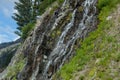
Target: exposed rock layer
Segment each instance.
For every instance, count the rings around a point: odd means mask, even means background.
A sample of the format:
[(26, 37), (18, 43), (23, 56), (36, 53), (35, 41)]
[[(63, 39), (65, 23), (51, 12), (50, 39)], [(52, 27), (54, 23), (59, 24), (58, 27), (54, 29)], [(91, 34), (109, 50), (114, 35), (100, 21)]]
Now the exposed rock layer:
[(18, 74), (17, 79), (20, 80), (49, 80), (56, 71), (60, 69), (63, 64), (73, 55), (74, 55), (75, 48), (80, 46), (80, 40), (83, 40), (88, 34), (90, 32), (96, 29), (97, 21), (96, 7), (95, 7), (97, 0), (65, 0), (63, 4), (58, 7), (55, 12), (51, 14), (52, 8), (49, 8), (40, 18), (35, 28), (31, 33), (24, 43), (22, 48), (20, 51), (20, 53), (25, 53), (23, 54), (27, 57), (26, 64), (22, 71)]
[(47, 14), (43, 16), (42, 17), (41, 24), (39, 24), (28, 39), (27, 39), (29, 43), (28, 44), (24, 49), (23, 51), (26, 56), (27, 54), (27, 63), (22, 72), (18, 75), (18, 79), (21, 80), (45, 80), (50, 79), (53, 74), (63, 65), (66, 60), (68, 60), (71, 55), (73, 55), (75, 47), (75, 45), (78, 46), (79, 44), (80, 39), (84, 39), (85, 36), (87, 36), (87, 34), (96, 28), (97, 21), (96, 18), (96, 10), (95, 3), (96, 5), (96, 0), (90, 0), (92, 1), (86, 0), (66, 0), (63, 4), (63, 5), (59, 7), (57, 11), (58, 11), (57, 14), (50, 15), (48, 11)]

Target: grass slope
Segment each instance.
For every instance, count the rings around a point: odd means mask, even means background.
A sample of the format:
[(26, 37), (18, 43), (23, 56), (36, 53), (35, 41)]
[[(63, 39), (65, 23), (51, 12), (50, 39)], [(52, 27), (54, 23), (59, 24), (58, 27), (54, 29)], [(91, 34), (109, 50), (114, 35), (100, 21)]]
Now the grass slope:
[[(98, 8), (100, 11), (99, 18), (100, 22), (98, 26), (98, 29), (90, 34), (81, 44), (81, 48), (77, 50), (77, 54), (76, 55), (69, 63), (64, 65), (61, 70), (57, 73), (56, 77), (58, 77), (58, 76), (64, 80), (115, 80), (113, 79), (118, 80), (120, 79), (120, 72), (119, 74), (120, 68), (120, 6), (118, 7), (117, 7), (118, 9), (116, 10), (116, 6), (119, 2), (120, 4), (120, 0), (99, 0), (98, 3)], [(107, 16), (112, 16), (111, 18)], [(106, 20), (106, 19), (110, 19), (111, 20)]]

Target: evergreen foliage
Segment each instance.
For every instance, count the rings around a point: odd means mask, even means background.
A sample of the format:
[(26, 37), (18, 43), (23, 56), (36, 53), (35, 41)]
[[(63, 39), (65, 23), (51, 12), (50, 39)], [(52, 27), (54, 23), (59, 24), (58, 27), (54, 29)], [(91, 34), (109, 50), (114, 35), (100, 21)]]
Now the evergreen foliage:
[(33, 12), (32, 7), (32, 0), (19, 0), (19, 2), (15, 2), (16, 6), (14, 7), (18, 12), (19, 13), (14, 13), (14, 16), (11, 17), (15, 20), (16, 20), (19, 27), (17, 29), (21, 31), (23, 26), (28, 24), (28, 23), (33, 21), (33, 17), (32, 16)]
[(19, 36), (20, 36), (24, 39), (28, 36), (29, 30), (30, 32), (33, 26), (31, 25), (34, 25), (36, 18), (36, 17), (39, 13), (39, 7), (38, 6), (40, 5), (41, 1), (44, 1), (42, 0), (20, 0), (17, 2), (15, 2), (15, 7), (14, 7), (17, 11), (18, 12), (13, 14), (15, 15), (11, 17), (16, 21), (18, 25), (17, 29), (19, 30), (14, 32)]
[(17, 11), (18, 12), (13, 14), (15, 15), (11, 17), (16, 21), (18, 25), (17, 29), (19, 30), (14, 32), (16, 33), (16, 34), (20, 36), (24, 39), (26, 39), (26, 37), (27, 37), (29, 32), (30, 32), (33, 27), (35, 23), (36, 17), (37, 15), (41, 15), (49, 5), (53, 3), (53, 2), (57, 0), (20, 0), (17, 2), (15, 2), (15, 7), (14, 7)]

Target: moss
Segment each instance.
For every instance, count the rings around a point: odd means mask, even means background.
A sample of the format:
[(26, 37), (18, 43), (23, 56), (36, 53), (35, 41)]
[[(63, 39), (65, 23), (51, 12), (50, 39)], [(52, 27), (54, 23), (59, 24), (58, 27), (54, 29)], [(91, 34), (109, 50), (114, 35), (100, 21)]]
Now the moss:
[(68, 13), (70, 14), (68, 15), (67, 20), (70, 20), (72, 17), (72, 13)]
[(59, 4), (62, 4), (64, 1), (65, 0), (57, 0)]
[(93, 67), (91, 71), (90, 69), (89, 76), (92, 77), (95, 75), (96, 71), (96, 67), (94, 67), (94, 69)]
[(57, 35), (60, 35), (61, 33), (61, 31), (57, 31)]
[(62, 20), (58, 23), (59, 25), (58, 24), (54, 30), (53, 30), (51, 34), (50, 33), (51, 38), (55, 39), (56, 37), (60, 36), (61, 32), (62, 32), (63, 26), (65, 26), (68, 22), (69, 24), (71, 17), (72, 19), (72, 13), (70, 11), (67, 16), (65, 16), (63, 20)]
[(83, 11), (83, 7), (81, 6), (78, 8), (79, 12), (82, 12)]

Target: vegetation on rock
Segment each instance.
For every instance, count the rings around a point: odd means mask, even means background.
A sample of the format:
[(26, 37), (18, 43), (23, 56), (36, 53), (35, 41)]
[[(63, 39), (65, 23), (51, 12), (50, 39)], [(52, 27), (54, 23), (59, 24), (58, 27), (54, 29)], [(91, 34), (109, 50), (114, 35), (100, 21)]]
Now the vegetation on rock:
[(17, 13), (14, 13), (14, 16), (12, 16), (15, 21), (17, 21), (18, 27), (17, 29), (19, 30), (14, 32), (16, 33), (16, 34), (20, 36), (22, 37), (20, 38), (26, 39), (26, 37), (27, 37), (29, 32), (30, 32), (36, 21), (36, 16), (43, 14), (45, 12), (46, 8), (50, 6), (53, 2), (58, 1), (59, 5), (60, 4), (65, 0), (33, 0), (35, 1), (31, 0), (19, 0), (19, 2), (15, 2), (16, 5), (15, 8), (17, 11)]
[[(70, 63), (65, 64), (62, 68), (54, 77), (55, 80), (59, 78), (59, 79), (68, 80), (88, 80), (92, 79), (99, 80), (107, 80), (120, 79), (119, 70), (120, 65), (120, 61), (119, 57), (120, 55), (120, 51), (119, 47), (120, 47), (119, 41), (120, 35), (119, 28), (118, 26), (120, 25), (119, 18), (120, 20), (119, 12), (120, 14), (119, 9), (117, 10), (115, 9), (118, 3), (120, 3), (120, 0), (98, 0), (98, 8), (100, 13), (99, 14), (99, 18), (100, 24), (99, 22), (98, 29), (95, 31), (94, 31), (88, 35), (88, 36), (82, 43), (81, 41), (81, 45), (80, 49), (77, 49), (75, 57), (73, 57), (73, 59), (68, 62)], [(115, 14), (115, 15), (113, 14), (113, 18), (112, 18), (109, 20), (106, 19), (113, 13), (113, 10)], [(120, 6), (119, 7), (120, 9)], [(116, 15), (117, 14), (119, 15)]]
[[(96, 30), (94, 31), (91, 30), (85, 33), (80, 33), (82, 37), (86, 36), (87, 33), (92, 32), (83, 40), (76, 40), (80, 37), (72, 36), (77, 29), (79, 29), (79, 22), (81, 19), (82, 15), (84, 11), (83, 7), (81, 7), (82, 1), (81, 4), (74, 4), (75, 0), (70, 0), (70, 5), (65, 6), (65, 10), (61, 10), (59, 17), (55, 15), (55, 11), (60, 8), (61, 2), (62, 4), (64, 0), (40, 0), (42, 1), (38, 6), (37, 1), (38, 0), (34, 0), (35, 4), (32, 9), (36, 9), (40, 12), (34, 13), (37, 11), (33, 11), (34, 14), (34, 20), (37, 15), (41, 15), (43, 14), (41, 21), (41, 23), (39, 22), (38, 26), (35, 26), (35, 22), (29, 21), (26, 23), (22, 25), (21, 32), (21, 37), (25, 40), (15, 56), (14, 57), (11, 62), (11, 65), (7, 67), (7, 73), (4, 79), (18, 80), (16, 79), (20, 78), (19, 80), (39, 79), (43, 80), (46, 76), (50, 78), (62, 65), (60, 65), (64, 63), (64, 59), (66, 62), (64, 66), (53, 76), (53, 80), (93, 80), (91, 79), (100, 80), (111, 80), (116, 79), (116, 80), (120, 79), (119, 68), (120, 70), (120, 51), (119, 47), (120, 47), (119, 41), (120, 37), (120, 27), (119, 29), (120, 24), (120, 6), (117, 6), (117, 4), (120, 3), (120, 0), (98, 0), (98, 2), (97, 6), (99, 15), (98, 14), (99, 23)], [(69, 58), (70, 59), (73, 54), (69, 55), (67, 54), (71, 49), (71, 53), (72, 51), (71, 46), (75, 49), (77, 48), (77, 50), (75, 55), (67, 64), (67, 59)], [(69, 45), (68, 46), (65, 53), (64, 53), (67, 41), (71, 40), (67, 43), (69, 43), (74, 45)], [(53, 7), (50, 6), (55, 1), (60, 4), (60, 5), (56, 5)], [(88, 16), (94, 13), (94, 11), (90, 10), (91, 13), (86, 16)], [(45, 10), (49, 7), (51, 8), (51, 9), (47, 11)], [(34, 29), (33, 33), (30, 34), (31, 30), (32, 30)], [(90, 28), (94, 29), (93, 26), (89, 28), (86, 29), (90, 29)], [(78, 49), (78, 46), (80, 42), (80, 48)], [(83, 24), (85, 23), (86, 19), (85, 20), (85, 21), (83, 19)], [(75, 40), (75, 44), (71, 43)], [(70, 58), (65, 56), (67, 55), (71, 57)], [(63, 50), (64, 54), (64, 55), (61, 53)], [(116, 5), (118, 9), (119, 8), (117, 11), (116, 9)], [(25, 1), (23, 0), (19, 0), (23, 2)], [(57, 40), (59, 44), (58, 43), (56, 47)], [(43, 13), (46, 11), (45, 15)], [(75, 19), (73, 20), (71, 22), (71, 19)], [(59, 57), (59, 56), (63, 56), (64, 57)], [(16, 4), (20, 6), (20, 5), (16, 3)], [(44, 74), (42, 73), (46, 73), (46, 75)], [(93, 17), (96, 17), (96, 13), (95, 16)], [(77, 39), (73, 38), (76, 37)], [(92, 8), (96, 6), (91, 7)], [(28, 0), (31, 1), (33, 0)], [(88, 24), (89, 26), (89, 21)], [(64, 34), (61, 33), (63, 32)]]

